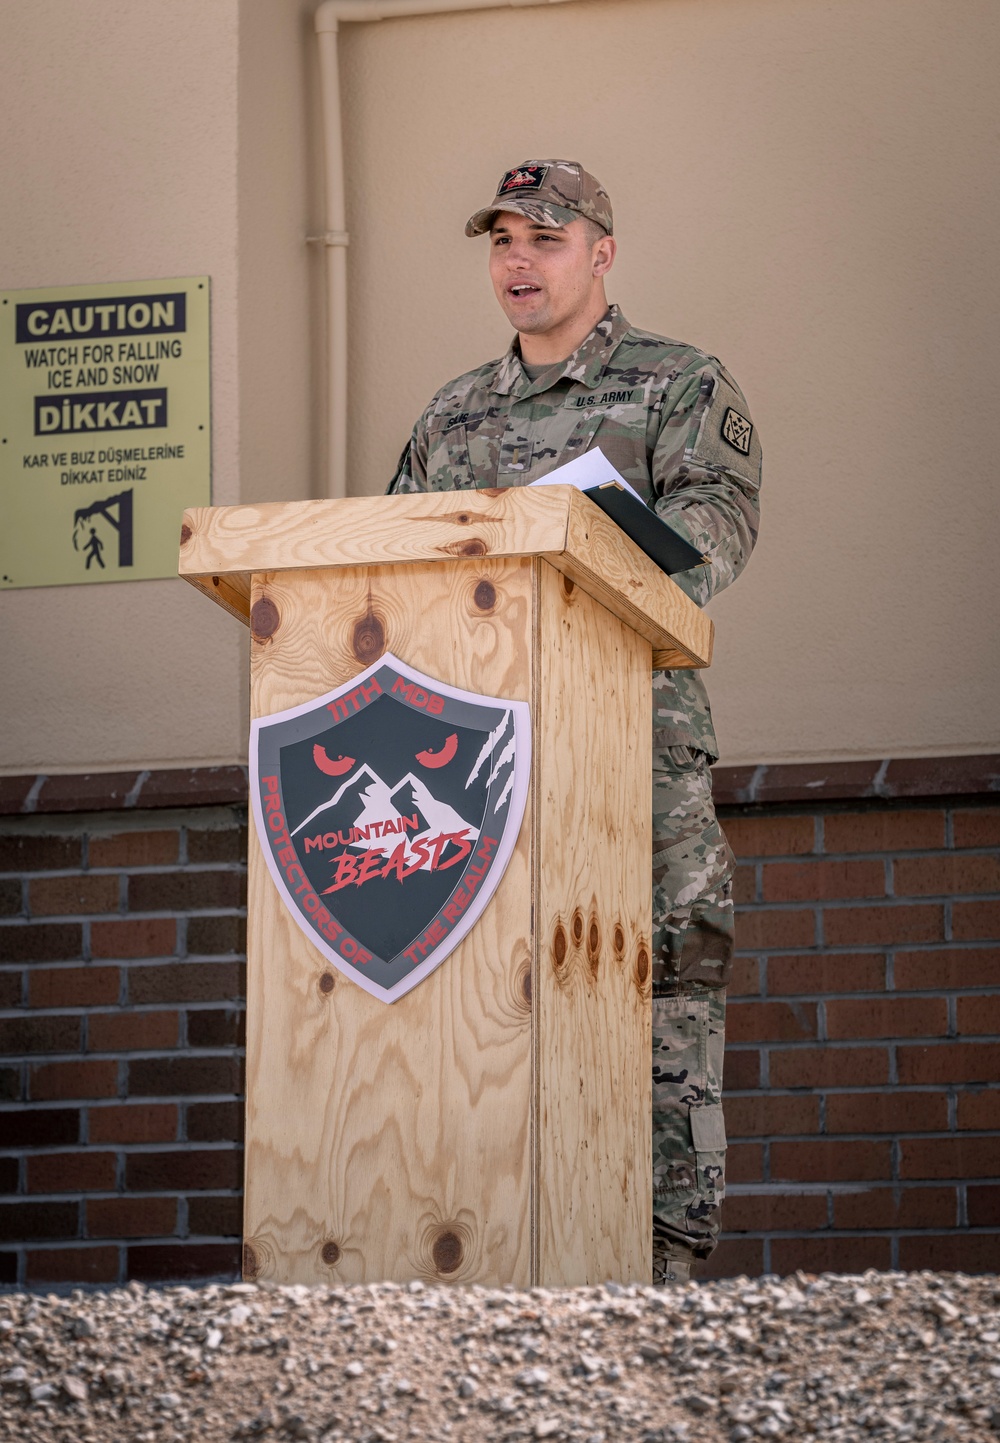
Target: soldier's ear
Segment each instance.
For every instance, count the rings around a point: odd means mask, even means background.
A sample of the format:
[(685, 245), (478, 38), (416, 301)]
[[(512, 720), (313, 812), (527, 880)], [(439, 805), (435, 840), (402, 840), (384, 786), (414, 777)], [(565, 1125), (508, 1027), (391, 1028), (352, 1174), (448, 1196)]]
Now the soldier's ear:
[(606, 234), (599, 239), (594, 248), (593, 255), (593, 273), (595, 277), (600, 277), (606, 274), (612, 267), (617, 252), (617, 243), (613, 237)]

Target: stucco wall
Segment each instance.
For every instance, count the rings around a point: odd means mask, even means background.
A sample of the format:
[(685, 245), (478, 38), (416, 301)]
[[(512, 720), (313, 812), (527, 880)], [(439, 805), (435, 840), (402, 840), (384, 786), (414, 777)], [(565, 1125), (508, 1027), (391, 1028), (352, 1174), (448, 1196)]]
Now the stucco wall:
[[(711, 686), (726, 762), (1000, 750), (995, 652), (997, 510), (993, 498), (996, 341), (993, 242), (1000, 216), (993, 166), (998, 107), (994, 82), (1000, 11), (988, 0), (585, 0), (569, 5), (343, 26), (351, 288), (351, 490), (382, 489), (417, 412), (441, 382), (505, 348), (508, 332), (487, 283), (485, 243), (465, 240), (461, 225), (512, 162), (546, 153), (581, 158), (611, 189), (621, 249), (610, 292), (637, 323), (719, 353), (743, 384), (764, 440), (766, 474), (764, 533), (748, 574), (712, 608), (720, 632)], [(7, 0), (0, 13), (6, 81), (0, 92), (3, 284), (9, 288), (209, 272), (213, 287), (214, 501), (302, 496), (318, 486), (322, 259), (303, 237), (321, 228), (313, 41), (303, 0), (73, 0)], [(0, 658), (7, 702), (0, 771), (109, 769), (242, 759), (246, 668), (240, 627), (177, 581), (9, 592), (1, 597)]]
[(995, 73), (1000, 11), (988, 0), (601, 0), (583, 4), (345, 27), (343, 49), (348, 121), (353, 357), (351, 475), (358, 491), (382, 487), (415, 416), (439, 383), (503, 349), (508, 333), (486, 279), (486, 242), (465, 240), (461, 226), (512, 163), (551, 154), (582, 159), (611, 190), (621, 251), (608, 291), (636, 323), (718, 353), (744, 386), (763, 439), (766, 472), (762, 540), (746, 576), (712, 606), (719, 636), (711, 689), (726, 762), (996, 750), (998, 727), (994, 378), (998, 371), (994, 243), (1000, 204), (993, 176), (998, 114)]
[(241, 0), (239, 9), (238, 200), (237, 225), (240, 416), (239, 500), (295, 500), (314, 493), (322, 460), (323, 430), (320, 420), (324, 335), (322, 246), (305, 241), (323, 232), (322, 135), (319, 117), (318, 59), (313, 22), (315, 0)]
[[(298, 0), (240, 6), (237, 0), (73, 0), (8, 0), (0, 9), (0, 49), (7, 59), (0, 95), (0, 187), (5, 215), (0, 250), (2, 285), (12, 288), (209, 273), (211, 277), (213, 462), (213, 501), (224, 505), (266, 494), (285, 500), (309, 494), (317, 429), (312, 420), (311, 256), (307, 248), (311, 11)], [(4, 678), (5, 723), (0, 732), (0, 772), (63, 771), (222, 762), (245, 757), (246, 644), (244, 630), (177, 579), (14, 591), (1, 596), (0, 669)]]

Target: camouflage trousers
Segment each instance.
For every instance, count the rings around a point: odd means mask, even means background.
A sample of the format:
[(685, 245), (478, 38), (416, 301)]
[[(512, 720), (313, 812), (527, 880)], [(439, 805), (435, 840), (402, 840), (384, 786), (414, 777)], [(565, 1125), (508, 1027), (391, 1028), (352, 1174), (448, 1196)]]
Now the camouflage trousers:
[(708, 1257), (717, 1242), (724, 1193), (726, 1141), (721, 1102), (726, 994), (734, 953), (732, 882), (734, 858), (714, 812), (708, 757), (702, 752), (682, 746), (653, 749), (653, 967), (652, 971), (653, 1185), (653, 1235), (654, 1281), (685, 1276), (692, 1259)]

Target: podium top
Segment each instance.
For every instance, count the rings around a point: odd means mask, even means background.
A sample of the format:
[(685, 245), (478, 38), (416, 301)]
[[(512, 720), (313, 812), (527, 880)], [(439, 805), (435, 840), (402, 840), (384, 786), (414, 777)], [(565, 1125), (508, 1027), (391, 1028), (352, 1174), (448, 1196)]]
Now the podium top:
[(189, 509), (183, 514), (179, 575), (249, 625), (251, 576), (255, 573), (430, 562), (475, 563), (485, 558), (542, 557), (652, 643), (656, 667), (699, 668), (710, 665), (714, 630), (712, 621), (596, 506), (571, 485), (460, 491)]

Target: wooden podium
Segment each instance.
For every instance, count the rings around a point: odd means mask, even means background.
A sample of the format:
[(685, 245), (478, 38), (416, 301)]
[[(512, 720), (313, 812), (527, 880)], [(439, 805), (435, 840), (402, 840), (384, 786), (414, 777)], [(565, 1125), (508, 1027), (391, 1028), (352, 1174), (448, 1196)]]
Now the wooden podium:
[(193, 509), (183, 517), (179, 574), (251, 627), (251, 715), (261, 717), (303, 704), (356, 676), (387, 651), (444, 684), (530, 704), (532, 739), (531, 787), (517, 843), (498, 889), (474, 928), (426, 979), (390, 1006), (332, 970), (281, 900), (250, 826), (244, 1275), (286, 1283), (361, 1283), (381, 1280), (557, 1286), (651, 1279), (650, 1031), (651, 665), (707, 666), (711, 656), (712, 622), (588, 500), (568, 486)]

